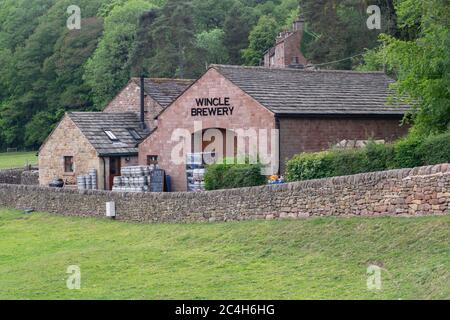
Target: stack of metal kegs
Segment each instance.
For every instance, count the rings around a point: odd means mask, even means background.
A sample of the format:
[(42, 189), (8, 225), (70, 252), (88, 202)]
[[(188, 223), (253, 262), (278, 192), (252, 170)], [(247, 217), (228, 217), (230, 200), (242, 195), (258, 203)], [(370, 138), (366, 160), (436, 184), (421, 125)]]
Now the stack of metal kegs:
[(193, 192), (200, 192), (205, 191), (205, 178), (206, 170), (204, 160), (206, 156), (210, 158), (212, 157), (212, 153), (192, 153), (187, 155), (187, 165), (186, 169), (188, 185), (188, 191)]
[(77, 179), (77, 184), (78, 190), (97, 190), (98, 181), (97, 180), (97, 170), (95, 169), (91, 169), (87, 175), (78, 176)]
[(149, 190), (151, 172), (154, 170), (159, 169), (154, 165), (150, 166), (145, 166), (125, 167), (121, 168), (122, 176), (118, 176), (114, 178), (113, 185), (113, 192), (132, 192), (137, 193), (148, 192)]

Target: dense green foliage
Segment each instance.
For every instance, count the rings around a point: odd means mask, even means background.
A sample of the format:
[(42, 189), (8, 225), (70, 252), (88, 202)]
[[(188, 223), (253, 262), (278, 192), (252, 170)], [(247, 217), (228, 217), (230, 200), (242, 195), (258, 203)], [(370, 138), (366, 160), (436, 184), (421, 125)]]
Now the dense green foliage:
[[(358, 217), (345, 219), (323, 218), (294, 221), (251, 221), (235, 223), (163, 224), (140, 224), (120, 223), (108, 220), (72, 218), (40, 213), (25, 216), (20, 211), (0, 209), (1, 238), (0, 299), (87, 299), (123, 299), (127, 300), (192, 299), (238, 299), (391, 299), (396, 300), (450, 299), (449, 272), (450, 216), (407, 218), (396, 217), (384, 218), (368, 218)], [(382, 266), (382, 290), (367, 290), (368, 275), (367, 270), (370, 265)], [(68, 290), (66, 283), (69, 276), (67, 267), (77, 264), (81, 270), (81, 290)]]
[(347, 58), (363, 53), (365, 48), (372, 48), (376, 46), (378, 35), (383, 32), (392, 35), (396, 34), (397, 30), (395, 22), (396, 18), (396, 14), (393, 4), (393, 0), (384, 0), (370, 1), (370, 5), (378, 5), (382, 11), (381, 20), (381, 30), (375, 29), (371, 30), (367, 27), (366, 23), (369, 16), (366, 12), (369, 4), (365, 1), (355, 0), (300, 0), (301, 8), (307, 23), (306, 36), (302, 47), (308, 59), (316, 64), (335, 61), (335, 62), (321, 66), (322, 68), (341, 69), (350, 69), (359, 64), (360, 60), (356, 57), (352, 59)]
[(298, 181), (325, 178), (329, 177), (349, 175), (366, 172), (371, 172), (384, 170), (393, 166), (395, 154), (392, 146), (388, 145), (377, 145), (371, 142), (366, 148), (360, 149), (334, 149), (327, 151), (316, 153), (306, 153), (297, 155), (287, 162), (286, 177), (288, 181)]
[(207, 190), (231, 189), (236, 188), (249, 187), (263, 185), (266, 183), (266, 177), (261, 174), (262, 170), (262, 166), (259, 164), (242, 164), (224, 163), (222, 164), (217, 164), (209, 165), (205, 177), (205, 186)]
[(332, 149), (328, 151), (316, 153), (306, 153), (297, 155), (287, 162), (287, 172), (286, 177), (288, 181), (298, 181), (356, 174), (360, 173), (380, 171), (391, 169), (404, 168), (410, 168), (425, 165), (432, 165), (450, 162), (450, 132), (435, 136), (432, 135), (427, 138), (412, 135), (394, 144), (381, 144), (369, 143), (365, 148), (359, 149)]
[(436, 136), (431, 136), (425, 140), (418, 148), (418, 152), (424, 164), (430, 165), (444, 163), (450, 163), (450, 132), (448, 133)]
[(396, 0), (396, 4), (398, 19), (398, 26), (405, 32), (404, 38), (395, 37), (384, 34), (380, 36), (381, 45), (376, 49), (368, 51), (365, 57), (365, 64), (359, 69), (366, 70), (381, 70), (384, 66), (391, 75), (398, 80), (394, 87), (398, 96), (404, 99), (416, 108), (412, 111), (415, 133), (421, 135), (444, 132), (450, 128), (450, 5), (448, 0), (429, 0), (425, 1), (405, 0)]

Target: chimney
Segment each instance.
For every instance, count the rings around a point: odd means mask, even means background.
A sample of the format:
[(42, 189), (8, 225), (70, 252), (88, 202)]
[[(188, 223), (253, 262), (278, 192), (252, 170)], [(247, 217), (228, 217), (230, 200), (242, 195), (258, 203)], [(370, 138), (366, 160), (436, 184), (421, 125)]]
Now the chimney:
[(303, 17), (301, 15), (295, 22), (294, 20), (293, 26), (293, 30), (294, 32), (297, 31), (303, 32), (304, 28), (304, 24), (305, 22)]
[(140, 94), (140, 122), (142, 130), (146, 130), (147, 127), (145, 123), (145, 79), (143, 75), (141, 75), (140, 80), (140, 85), (141, 89)]

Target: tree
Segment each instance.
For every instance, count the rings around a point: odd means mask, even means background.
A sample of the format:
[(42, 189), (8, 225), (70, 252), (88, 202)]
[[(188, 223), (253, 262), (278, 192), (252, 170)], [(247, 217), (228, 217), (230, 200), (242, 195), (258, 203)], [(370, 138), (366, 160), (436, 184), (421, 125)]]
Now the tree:
[(201, 32), (206, 31), (212, 30), (216, 28), (223, 28), (224, 22), (224, 16), (226, 16), (235, 2), (235, 0), (193, 0), (193, 16), (195, 23), (197, 31)]
[(86, 63), (84, 78), (87, 84), (92, 88), (94, 103), (99, 110), (129, 81), (130, 75), (130, 67), (129, 58), (133, 48), (133, 45), (137, 37), (137, 33), (139, 18), (143, 13), (155, 7), (151, 1), (139, 0), (132, 0), (124, 3), (123, 5), (114, 7), (107, 18), (105, 18), (104, 33), (94, 54)]
[[(303, 41), (302, 48), (307, 59), (317, 64), (325, 63), (337, 61), (320, 67), (322, 68), (343, 69), (351, 69), (354, 62), (350, 57), (360, 54), (367, 48), (372, 48), (376, 46), (376, 41), (379, 34), (383, 32), (388, 32), (392, 34), (396, 32), (392, 27), (395, 15), (390, 5), (393, 0), (379, 0), (373, 2), (381, 8), (383, 13), (382, 18), (382, 30), (369, 30), (366, 24), (367, 19), (369, 16), (366, 12), (368, 5), (365, 1), (351, 0), (300, 0), (301, 12), (303, 12), (307, 25), (307, 35), (304, 40), (311, 39), (307, 42)], [(308, 37), (311, 33), (314, 37)]]
[(193, 19), (193, 9), (191, 1), (187, 0), (168, 0), (167, 4), (163, 7), (160, 14), (152, 26), (151, 37), (154, 44), (154, 51), (149, 61), (149, 68), (152, 75), (167, 77), (178, 77), (182, 78), (199, 76), (205, 68), (198, 58), (200, 54), (196, 45), (195, 30), (195, 25)]
[[(58, 112), (50, 105), (58, 103), (61, 95), (67, 95), (68, 91), (64, 91), (64, 87), (55, 91), (51, 88), (57, 88), (57, 83), (60, 79), (57, 73), (52, 71), (48, 62), (59, 47), (57, 44), (59, 39), (67, 34), (66, 21), (66, 10), (69, 5), (76, 4), (83, 8), (83, 14), (87, 17), (95, 15), (102, 1), (108, 0), (65, 0), (55, 1), (54, 5), (50, 7), (52, 1), (39, 0), (35, 2), (20, 2), (16, 13), (10, 11), (13, 17), (30, 17), (30, 25), (37, 24), (31, 33), (28, 26), (24, 28), (20, 27), (18, 33), (20, 39), (27, 37), (23, 43), (15, 42), (8, 42), (11, 48), (0, 50), (0, 60), (7, 63), (2, 66), (1, 87), (5, 87), (6, 95), (0, 95), (1, 102), (0, 107), (0, 147), (13, 146), (20, 147), (26, 145), (26, 125), (39, 113), (45, 113), (51, 118)], [(7, 30), (7, 26), (12, 25), (8, 17), (3, 17), (1, 30)], [(75, 81), (74, 87), (79, 88), (77, 82), (80, 78), (69, 76), (65, 82)], [(41, 127), (39, 132), (44, 133), (48, 132), (49, 127)], [(5, 59), (4, 54), (13, 54), (13, 56)], [(32, 146), (37, 147), (39, 143), (33, 140)], [(81, 70), (81, 63), (73, 68)], [(92, 37), (97, 38), (98, 33)]]
[(241, 56), (241, 51), (249, 46), (248, 37), (254, 23), (255, 18), (253, 12), (250, 8), (246, 7), (239, 2), (237, 2), (231, 9), (226, 18), (224, 24), (224, 43), (227, 49), (231, 64), (239, 65), (243, 63), (243, 60)]
[(268, 16), (264, 16), (260, 18), (258, 23), (255, 27), (250, 33), (249, 38), (249, 44), (248, 48), (242, 51), (242, 55), (247, 65), (252, 65), (256, 66), (260, 64), (265, 52), (275, 44), (275, 40), (277, 35), (279, 31), (279, 28), (275, 19)]
[[(382, 63), (386, 65), (391, 74), (397, 81), (393, 87), (400, 99), (404, 99), (414, 107), (412, 111), (414, 122), (414, 134), (425, 135), (444, 132), (450, 129), (450, 13), (448, 1), (442, 0), (429, 0), (425, 2), (418, 2), (410, 0), (404, 0), (396, 2), (400, 34), (407, 34), (409, 38), (416, 33), (416, 39), (400, 39), (384, 34), (380, 36), (381, 45), (378, 49), (369, 51), (365, 57), (367, 63), (364, 68), (369, 69), (373, 68), (378, 69)], [(407, 33), (401, 33), (402, 29), (406, 29)]]
[(205, 64), (223, 64), (227, 62), (229, 58), (227, 52), (226, 48), (223, 42), (225, 32), (221, 29), (217, 28), (210, 31), (205, 31), (201, 33), (196, 36), (197, 46), (204, 51), (204, 60)]

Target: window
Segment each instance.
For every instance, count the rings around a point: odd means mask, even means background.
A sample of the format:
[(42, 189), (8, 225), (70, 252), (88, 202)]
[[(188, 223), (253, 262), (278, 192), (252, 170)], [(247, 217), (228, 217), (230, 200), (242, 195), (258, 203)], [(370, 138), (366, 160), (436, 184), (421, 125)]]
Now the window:
[(136, 140), (141, 140), (142, 138), (140, 134), (134, 129), (133, 128), (129, 128), (127, 129), (132, 137)]
[(71, 156), (65, 156), (64, 159), (64, 167), (65, 173), (72, 173), (74, 172), (73, 157)]
[(119, 141), (119, 140), (112, 131), (108, 130), (103, 131), (105, 132), (105, 133), (111, 141), (115, 142)]
[(147, 165), (157, 165), (158, 163), (158, 156), (154, 155), (150, 155), (148, 156), (147, 157)]

